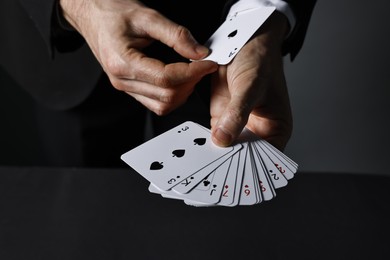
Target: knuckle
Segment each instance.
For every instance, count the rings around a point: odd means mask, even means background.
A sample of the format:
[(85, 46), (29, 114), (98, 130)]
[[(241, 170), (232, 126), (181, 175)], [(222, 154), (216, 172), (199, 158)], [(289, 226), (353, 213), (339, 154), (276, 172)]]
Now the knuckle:
[(154, 79), (154, 85), (159, 86), (164, 88), (168, 88), (171, 84), (171, 82), (169, 78), (166, 74), (167, 73), (158, 73), (153, 77)]
[(158, 103), (160, 104), (157, 104), (153, 110), (153, 112), (159, 116), (163, 116), (168, 114), (170, 111), (170, 110), (169, 106), (163, 103)]
[(175, 29), (174, 31), (171, 39), (173, 40), (172, 44), (172, 48), (176, 50), (181, 47), (179, 46), (184, 43), (192, 42), (194, 41), (192, 36), (189, 30), (185, 27), (181, 25), (178, 25)]
[(175, 30), (174, 32), (174, 36), (176, 36), (173, 38), (180, 39), (186, 39), (190, 37), (190, 35), (191, 35), (189, 30), (185, 27), (181, 25), (178, 25)]
[(110, 81), (112, 86), (116, 89), (122, 91), (124, 91), (125, 87), (125, 85), (122, 81), (122, 80), (119, 79), (114, 77), (110, 77)]
[(238, 109), (228, 108), (227, 112), (226, 110), (229, 120), (230, 120), (234, 123), (240, 123), (242, 120), (242, 116), (239, 110)]
[(162, 18), (162, 15), (157, 10), (150, 8), (144, 8), (142, 12), (137, 12), (133, 15), (135, 15), (134, 23), (138, 26), (134, 26), (144, 32), (147, 33), (147, 28), (149, 28), (149, 26), (153, 26), (160, 23)]
[(121, 62), (118, 61), (118, 59), (111, 58), (107, 58), (105, 64), (105, 69), (106, 73), (111, 75), (115, 77), (121, 77), (123, 73), (123, 65), (122, 67)]
[(155, 22), (159, 20), (161, 16), (159, 12), (157, 10), (150, 8), (146, 8), (142, 14), (142, 16), (140, 13), (140, 18), (144, 19), (143, 21), (149, 22), (153, 24)]
[(175, 95), (173, 91), (169, 89), (163, 89), (159, 95), (158, 100), (163, 103), (166, 104), (173, 104), (173, 103), (175, 99)]
[(227, 107), (224, 118), (225, 118), (227, 124), (234, 128), (238, 127), (236, 126), (242, 127), (247, 123), (250, 113), (250, 108), (247, 104), (237, 105), (237, 103), (234, 107), (233, 105)]
[(161, 78), (159, 77), (155, 77), (155, 85), (162, 88), (165, 92), (169, 92), (170, 86), (169, 82), (168, 81), (165, 76)]

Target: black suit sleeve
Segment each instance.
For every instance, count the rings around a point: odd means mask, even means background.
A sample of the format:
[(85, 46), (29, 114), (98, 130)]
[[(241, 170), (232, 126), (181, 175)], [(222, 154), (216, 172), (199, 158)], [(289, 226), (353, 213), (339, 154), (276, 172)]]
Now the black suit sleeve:
[(2, 37), (0, 44), (0, 67), (6, 71), (14, 81), (34, 97), (40, 103), (48, 107), (58, 109), (68, 109), (79, 104), (88, 97), (102, 73), (101, 67), (86, 44), (72, 51), (61, 53), (55, 50), (52, 43), (53, 15), (55, 0), (0, 0), (0, 33)]
[(283, 0), (290, 5), (294, 12), (296, 19), (296, 24), (291, 35), (284, 44), (283, 51), (284, 54), (290, 53), (292, 61), (294, 59), (300, 50), (303, 44), (312, 13), (317, 0)]
[(33, 22), (47, 46), (50, 55), (54, 55), (55, 51), (64, 52), (73, 51), (83, 46), (84, 40), (80, 34), (74, 30), (67, 30), (60, 21), (62, 20), (58, 0), (18, 0), (26, 12)]

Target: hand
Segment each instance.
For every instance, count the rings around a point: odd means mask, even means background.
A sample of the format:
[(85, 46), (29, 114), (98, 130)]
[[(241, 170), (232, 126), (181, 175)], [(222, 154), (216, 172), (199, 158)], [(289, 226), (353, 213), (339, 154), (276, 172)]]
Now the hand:
[(169, 20), (156, 11), (147, 7), (135, 0), (60, 0), (60, 5), (65, 18), (84, 38), (116, 89), (126, 92), (152, 111), (159, 115), (167, 114), (185, 102), (196, 84), (202, 77), (217, 70), (217, 64), (209, 61), (203, 61), (187, 63), (182, 62), (167, 64), (147, 56), (141, 51), (155, 40), (160, 41), (173, 49), (182, 56), (188, 59), (198, 60), (208, 55), (208, 49), (198, 44), (187, 29)]
[(283, 150), (289, 139), (292, 131), (292, 119), (290, 106), (283, 68), (283, 60), (281, 52), (281, 47), (288, 25), (285, 17), (278, 13), (274, 13), (260, 29), (258, 33), (244, 46), (231, 63), (226, 66), (221, 66), (213, 76), (213, 84), (211, 98), (211, 115), (212, 137), (215, 144), (222, 146), (228, 146), (237, 138), (245, 126), (257, 135), (268, 141), (279, 149)]

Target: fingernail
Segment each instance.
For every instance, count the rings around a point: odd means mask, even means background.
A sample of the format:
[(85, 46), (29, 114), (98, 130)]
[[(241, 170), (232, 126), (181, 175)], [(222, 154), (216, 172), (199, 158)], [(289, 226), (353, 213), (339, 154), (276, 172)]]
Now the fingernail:
[(206, 47), (202, 45), (197, 45), (196, 50), (196, 52), (202, 56), (202, 57), (206, 57), (209, 53), (209, 49)]
[(228, 133), (221, 128), (217, 128), (215, 132), (214, 133), (214, 139), (216, 140), (217, 144), (217, 145), (224, 146), (229, 146), (233, 140), (233, 139), (232, 135)]

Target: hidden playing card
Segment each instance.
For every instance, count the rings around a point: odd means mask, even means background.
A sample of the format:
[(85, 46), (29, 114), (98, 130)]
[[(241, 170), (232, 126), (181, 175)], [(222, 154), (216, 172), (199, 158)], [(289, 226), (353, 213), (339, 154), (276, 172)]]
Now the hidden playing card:
[(210, 49), (211, 53), (203, 60), (210, 60), (222, 65), (228, 64), (236, 55), (247, 42), (260, 27), (274, 11), (276, 7), (267, 6), (251, 9), (236, 13), (233, 15), (228, 17), (224, 22), (207, 41), (204, 45)]

